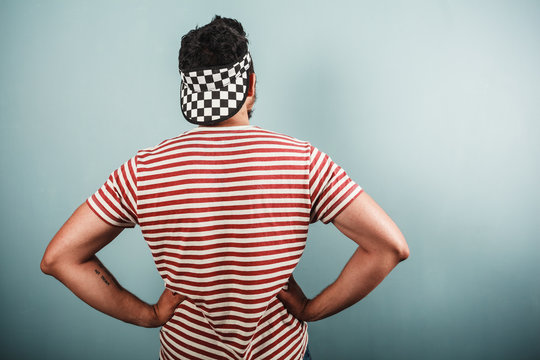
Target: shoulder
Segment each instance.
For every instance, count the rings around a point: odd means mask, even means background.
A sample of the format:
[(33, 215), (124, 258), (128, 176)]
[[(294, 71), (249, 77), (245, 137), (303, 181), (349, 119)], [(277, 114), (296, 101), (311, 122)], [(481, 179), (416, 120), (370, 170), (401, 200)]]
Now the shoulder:
[(270, 130), (259, 128), (262, 132), (263, 131), (271, 136), (275, 136), (283, 140), (288, 141), (297, 145), (303, 146), (308, 153), (309, 153), (311, 158), (328, 157), (328, 155), (317, 147), (309, 140), (304, 140), (282, 133)]
[(160, 154), (166, 152), (177, 145), (178, 145), (188, 138), (189, 130), (173, 137), (167, 138), (161, 141), (155, 145), (139, 149), (135, 157), (142, 158), (156, 154)]
[[(182, 145), (203, 139), (208, 141), (200, 136), (207, 133), (203, 132), (193, 132), (192, 129), (173, 137), (162, 140), (158, 144), (138, 150), (136, 156), (138, 158), (144, 158), (158, 154), (162, 155), (175, 148)], [(309, 141), (303, 140), (284, 133), (263, 128), (258, 126), (255, 126), (249, 129), (246, 129), (244, 135), (251, 137), (256, 137), (268, 139), (297, 148), (301, 148), (308, 153), (312, 153), (314, 148)], [(214, 135), (219, 135), (212, 132)]]
[(256, 129), (256, 131), (269, 137), (272, 137), (276, 139), (307, 148), (308, 148), (312, 145), (308, 141), (302, 140), (284, 133), (266, 129), (257, 126), (253, 129)]

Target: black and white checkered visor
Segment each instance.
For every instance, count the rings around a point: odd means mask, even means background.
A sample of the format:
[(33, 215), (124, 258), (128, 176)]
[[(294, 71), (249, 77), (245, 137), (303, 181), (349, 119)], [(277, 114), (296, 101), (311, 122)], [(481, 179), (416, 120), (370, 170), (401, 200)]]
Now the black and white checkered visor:
[(248, 51), (245, 56), (238, 62), (226, 67), (204, 69), (185, 72), (181, 71), (181, 78), (182, 80), (180, 97), (182, 112), (188, 122), (201, 125), (216, 123), (228, 119), (238, 112), (246, 100), (249, 82), (248, 73), (251, 63), (251, 58)]

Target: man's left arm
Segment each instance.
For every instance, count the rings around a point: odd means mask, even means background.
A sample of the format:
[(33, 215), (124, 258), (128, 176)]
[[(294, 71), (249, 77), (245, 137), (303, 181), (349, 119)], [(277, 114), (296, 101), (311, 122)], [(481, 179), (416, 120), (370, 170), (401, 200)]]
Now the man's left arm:
[(167, 289), (163, 292), (157, 303), (153, 305), (144, 302), (122, 287), (97, 257), (96, 253), (118, 236), (124, 227), (112, 226), (98, 217), (85, 202), (79, 206), (50, 242), (41, 261), (41, 269), (44, 273), (52, 276), (60, 281), (82, 300), (99, 311), (126, 322), (145, 327), (157, 327), (162, 325), (172, 317), (175, 309), (186, 297), (174, 293)]

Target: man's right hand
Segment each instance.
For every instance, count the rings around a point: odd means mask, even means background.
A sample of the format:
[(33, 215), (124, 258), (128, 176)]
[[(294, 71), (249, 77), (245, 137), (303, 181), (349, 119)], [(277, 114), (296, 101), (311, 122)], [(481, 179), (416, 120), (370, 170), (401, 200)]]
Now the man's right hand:
[(304, 321), (315, 321), (314, 315), (310, 313), (311, 308), (310, 303), (311, 300), (307, 298), (300, 287), (295, 280), (292, 274), (289, 279), (288, 286), (287, 290), (282, 289), (277, 295), (277, 297), (284, 305), (290, 313), (298, 319)]

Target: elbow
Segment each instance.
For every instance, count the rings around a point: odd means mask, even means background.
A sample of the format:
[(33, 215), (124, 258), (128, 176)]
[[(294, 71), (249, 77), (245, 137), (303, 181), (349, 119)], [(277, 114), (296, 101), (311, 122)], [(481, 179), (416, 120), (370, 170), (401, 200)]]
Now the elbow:
[(54, 274), (57, 262), (48, 252), (46, 252), (43, 257), (40, 264), (40, 268), (43, 273), (48, 275), (52, 275)]
[(51, 275), (52, 271), (52, 266), (50, 261), (44, 256), (42, 260), (41, 259), (40, 268), (41, 270), (44, 274)]
[(406, 247), (401, 248), (397, 251), (399, 262), (400, 262), (407, 259), (409, 257), (410, 253), (410, 251), (407, 245), (404, 246)]
[(384, 247), (377, 251), (373, 251), (374, 254), (377, 253), (382, 256), (383, 256), (391, 262), (397, 264), (409, 257), (410, 253), (408, 246), (405, 244), (400, 246), (395, 245), (390, 247)]
[(403, 236), (395, 237), (392, 241), (388, 241), (389, 246), (386, 247), (387, 253), (391, 255), (395, 260), (398, 263), (408, 258), (410, 254), (409, 248)]
[(404, 239), (403, 240), (400, 245), (396, 247), (394, 251), (397, 256), (398, 260), (398, 262), (400, 262), (407, 259), (409, 257), (410, 253), (409, 247), (408, 246)]

